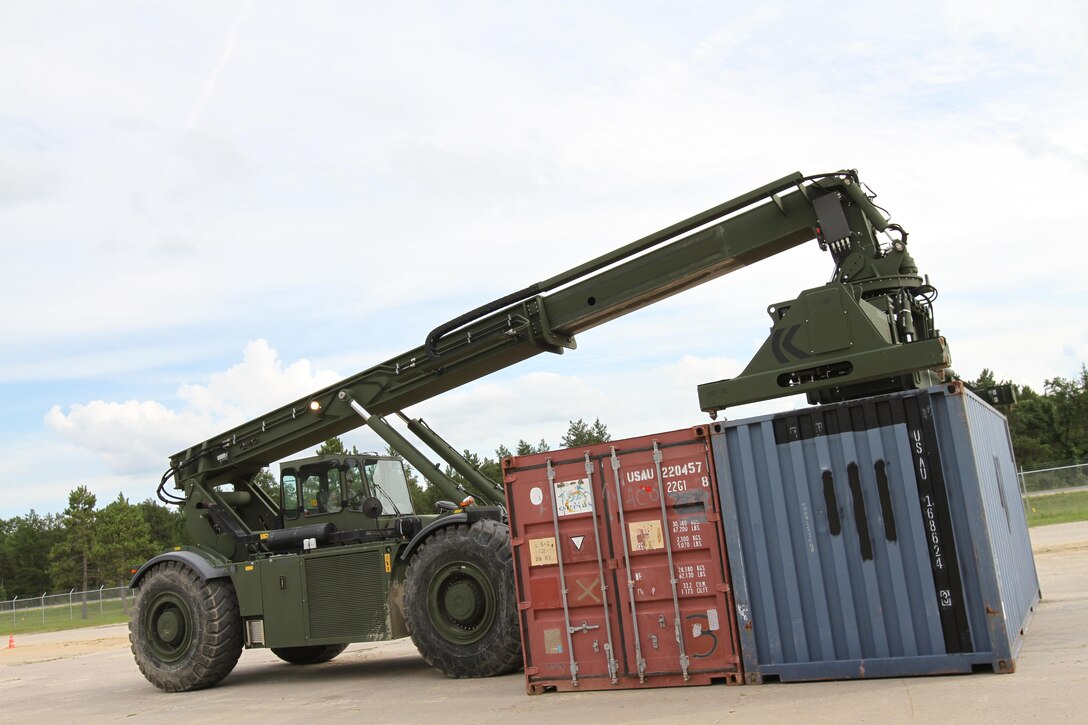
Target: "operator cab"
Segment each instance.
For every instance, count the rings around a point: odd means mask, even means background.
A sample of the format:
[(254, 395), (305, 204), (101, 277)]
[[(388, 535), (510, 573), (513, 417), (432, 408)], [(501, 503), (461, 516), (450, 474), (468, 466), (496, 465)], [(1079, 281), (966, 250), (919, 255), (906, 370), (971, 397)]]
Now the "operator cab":
[(280, 466), (280, 502), (286, 528), (330, 521), (342, 530), (370, 528), (388, 526), (391, 519), (414, 515), (404, 464), (400, 459), (371, 453), (344, 455), (324, 455), (284, 462)]

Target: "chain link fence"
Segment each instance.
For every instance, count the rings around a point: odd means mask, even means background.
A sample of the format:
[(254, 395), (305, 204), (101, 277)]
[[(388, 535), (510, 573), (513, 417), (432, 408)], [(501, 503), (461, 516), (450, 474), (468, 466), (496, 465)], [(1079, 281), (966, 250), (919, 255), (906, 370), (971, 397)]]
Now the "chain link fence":
[(133, 593), (127, 586), (107, 588), (103, 586), (95, 590), (70, 592), (59, 594), (44, 594), (34, 597), (20, 597), (0, 602), (0, 633), (6, 627), (12, 634), (118, 623), (127, 619)]
[(1025, 497), (1066, 491), (1081, 488), (1088, 488), (1088, 463), (1080, 462), (1071, 462), (1064, 465), (1059, 465), (1027, 471), (1022, 469), (1019, 474), (1021, 492)]

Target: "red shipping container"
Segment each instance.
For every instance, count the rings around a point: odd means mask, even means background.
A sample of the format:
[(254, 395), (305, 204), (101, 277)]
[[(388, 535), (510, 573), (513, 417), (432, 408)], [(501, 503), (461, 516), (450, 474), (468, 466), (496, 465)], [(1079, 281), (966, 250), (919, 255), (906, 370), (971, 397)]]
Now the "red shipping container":
[(550, 690), (593, 690), (707, 684), (716, 680), (739, 685), (743, 679), (721, 524), (719, 501), (705, 425), (693, 428), (585, 447), (509, 458), (503, 461), (518, 591), (527, 689), (531, 695)]

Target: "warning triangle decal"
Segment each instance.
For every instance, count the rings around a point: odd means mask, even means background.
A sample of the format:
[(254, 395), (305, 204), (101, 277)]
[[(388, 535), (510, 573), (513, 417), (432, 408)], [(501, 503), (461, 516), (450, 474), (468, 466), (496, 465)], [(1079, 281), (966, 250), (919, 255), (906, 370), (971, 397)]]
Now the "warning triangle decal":
[(582, 534), (578, 536), (572, 536), (571, 541), (575, 549), (576, 550), (580, 551), (585, 538)]

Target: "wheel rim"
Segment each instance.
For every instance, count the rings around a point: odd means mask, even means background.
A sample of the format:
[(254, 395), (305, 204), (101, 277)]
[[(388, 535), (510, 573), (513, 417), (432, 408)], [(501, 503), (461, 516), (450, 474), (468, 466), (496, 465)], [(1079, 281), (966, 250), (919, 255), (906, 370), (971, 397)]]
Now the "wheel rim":
[(446, 639), (461, 644), (474, 642), (485, 636), (495, 618), (496, 599), (491, 583), (482, 570), (470, 564), (457, 563), (445, 566), (432, 578), (428, 593), (428, 614), (437, 631)]
[(182, 659), (192, 640), (192, 616), (188, 607), (182, 599), (173, 593), (164, 593), (157, 596), (149, 605), (145, 619), (145, 628), (146, 639), (152, 651), (158, 659), (164, 662), (172, 662)]

